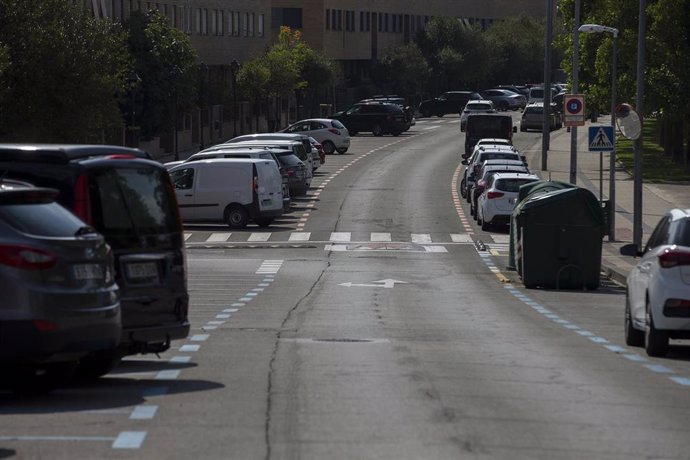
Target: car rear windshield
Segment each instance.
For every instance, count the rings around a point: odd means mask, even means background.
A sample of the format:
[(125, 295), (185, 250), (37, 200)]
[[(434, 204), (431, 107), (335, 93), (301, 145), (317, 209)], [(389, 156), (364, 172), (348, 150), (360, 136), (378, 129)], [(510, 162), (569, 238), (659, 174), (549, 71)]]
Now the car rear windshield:
[(170, 180), (166, 171), (149, 167), (137, 168), (111, 168), (93, 171), (90, 176), (89, 184), (93, 225), (105, 235), (125, 234), (145, 235), (175, 232), (179, 231), (177, 204), (173, 193), (168, 184)]
[(35, 204), (26, 204), (6, 205), (0, 206), (0, 220), (20, 232), (31, 235), (50, 237), (72, 237), (82, 228), (86, 226), (83, 222), (60, 205), (54, 202), (53, 203)]
[(340, 121), (336, 120), (332, 120), (331, 123), (332, 127), (338, 129), (345, 129), (345, 127)]
[(528, 115), (529, 114), (534, 115), (543, 113), (543, 107), (527, 107), (524, 112), (524, 114)]
[(496, 181), (495, 186), (496, 189), (507, 192), (518, 192), (520, 187), (521, 186), (535, 181), (535, 179), (521, 179), (516, 178), (512, 179), (500, 179)]
[(494, 160), (498, 159), (503, 160), (520, 160), (519, 155), (513, 152), (483, 152), (481, 157), (480, 157), (479, 161), (482, 162), (486, 160)]
[(690, 247), (690, 218), (686, 219), (683, 219), (680, 224), (675, 244)]
[(474, 103), (472, 104), (467, 104), (466, 109), (469, 110), (475, 110), (479, 111), (484, 110), (491, 110), (491, 106), (490, 104), (480, 103)]
[(291, 152), (284, 151), (286, 152), (279, 152), (277, 153), (279, 161), (286, 166), (297, 166), (302, 164), (301, 160)]

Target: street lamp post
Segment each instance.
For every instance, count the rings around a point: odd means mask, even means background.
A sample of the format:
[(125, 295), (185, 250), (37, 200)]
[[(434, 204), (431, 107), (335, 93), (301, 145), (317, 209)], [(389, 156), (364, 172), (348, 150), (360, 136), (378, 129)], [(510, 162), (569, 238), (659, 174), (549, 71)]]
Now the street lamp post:
[(129, 72), (126, 80), (127, 86), (130, 93), (130, 122), (129, 126), (127, 139), (130, 146), (135, 146), (134, 141), (134, 128), (136, 125), (136, 92), (138, 86), (142, 81), (138, 74), (133, 70)]
[(230, 70), (232, 79), (233, 89), (233, 137), (237, 137), (237, 75), (240, 66), (239, 62), (235, 59), (233, 59), (230, 64)]
[(616, 74), (617, 60), (617, 45), (618, 29), (597, 24), (583, 24), (578, 30), (585, 33), (612, 33), (612, 43), (611, 98), (611, 124), (614, 132), (613, 149), (610, 154), (609, 189), (609, 233), (608, 237), (609, 241), (615, 241), (615, 211), (616, 207), (615, 186), (616, 155), (615, 146), (616, 118), (615, 119), (616, 97), (616, 86), (617, 78)]

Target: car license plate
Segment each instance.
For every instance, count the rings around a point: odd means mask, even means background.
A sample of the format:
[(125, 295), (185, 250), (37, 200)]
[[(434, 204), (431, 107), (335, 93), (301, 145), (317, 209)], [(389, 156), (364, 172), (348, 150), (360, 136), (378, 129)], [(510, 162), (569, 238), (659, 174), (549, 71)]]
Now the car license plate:
[(104, 275), (102, 266), (98, 264), (79, 264), (73, 266), (74, 274), (76, 279), (81, 280), (98, 279), (102, 279)]
[(155, 262), (146, 262), (144, 263), (130, 263), (126, 265), (126, 269), (128, 278), (136, 279), (151, 278), (158, 278), (158, 273), (157, 266)]

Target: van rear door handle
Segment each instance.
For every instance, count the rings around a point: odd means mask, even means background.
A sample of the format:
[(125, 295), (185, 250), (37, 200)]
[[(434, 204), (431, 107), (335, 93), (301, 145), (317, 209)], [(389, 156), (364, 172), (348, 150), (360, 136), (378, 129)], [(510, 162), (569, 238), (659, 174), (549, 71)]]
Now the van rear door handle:
[(194, 195), (192, 194), (186, 194), (183, 196), (187, 197), (191, 197)]

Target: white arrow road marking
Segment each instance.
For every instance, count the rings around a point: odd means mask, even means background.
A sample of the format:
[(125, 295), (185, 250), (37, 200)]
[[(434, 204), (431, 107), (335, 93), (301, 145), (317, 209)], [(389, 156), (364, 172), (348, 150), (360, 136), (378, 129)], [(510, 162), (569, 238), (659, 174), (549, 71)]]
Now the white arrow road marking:
[(409, 284), (403, 281), (391, 279), (386, 279), (384, 280), (372, 281), (372, 283), (380, 283), (378, 284), (361, 284), (349, 282), (345, 283), (340, 283), (339, 286), (352, 287), (374, 287), (393, 288), (397, 282), (397, 284)]

